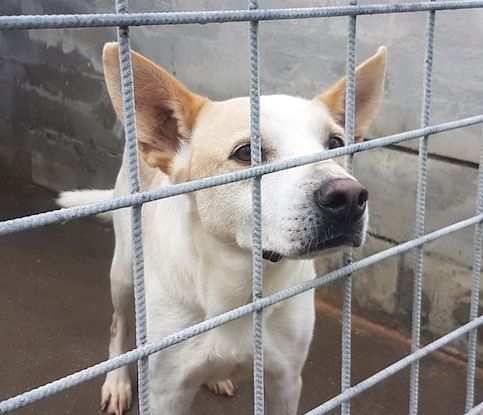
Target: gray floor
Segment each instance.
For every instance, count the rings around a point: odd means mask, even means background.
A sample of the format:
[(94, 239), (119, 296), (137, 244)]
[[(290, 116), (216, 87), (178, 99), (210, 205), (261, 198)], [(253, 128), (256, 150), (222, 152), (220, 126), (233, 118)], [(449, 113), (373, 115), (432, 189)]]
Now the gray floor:
[[(0, 262), (3, 268), (0, 283), (0, 398), (5, 398), (50, 381), (105, 359), (111, 310), (109, 293), (108, 272), (113, 241), (113, 232), (90, 218), (62, 225), (58, 225), (0, 238)], [(304, 386), (300, 412), (304, 412), (338, 393), (340, 362), (340, 324), (337, 313), (320, 305), (313, 346), (304, 373)], [(459, 415), (463, 414), (465, 370), (464, 365), (441, 354), (424, 360), (422, 364), (421, 401), (421, 415)], [(358, 382), (408, 353), (408, 343), (372, 325), (355, 320), (353, 334), (353, 381)], [(353, 415), (407, 415), (408, 370), (406, 370), (354, 400)], [(96, 379), (16, 412), (18, 414), (97, 414), (101, 379)], [(15, 181), (2, 179), (0, 185), (0, 220), (53, 209), (52, 194), (38, 187)], [(235, 398), (219, 398), (203, 390), (198, 397), (192, 413), (197, 415), (238, 414), (243, 415), (252, 413), (250, 382), (241, 385)]]

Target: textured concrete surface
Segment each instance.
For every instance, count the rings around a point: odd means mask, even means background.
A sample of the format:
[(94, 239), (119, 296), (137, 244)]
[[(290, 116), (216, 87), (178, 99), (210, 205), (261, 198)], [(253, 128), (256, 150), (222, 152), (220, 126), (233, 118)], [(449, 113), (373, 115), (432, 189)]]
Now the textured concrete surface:
[[(355, 158), (355, 169), (358, 179), (368, 188), (370, 195), (370, 227), (374, 234), (386, 237), (393, 241), (400, 242), (413, 238), (414, 232), (418, 156), (413, 154), (396, 152), (386, 149), (379, 149), (358, 154)], [(426, 215), (426, 228), (428, 232), (467, 218), (475, 214), (477, 191), (477, 169), (467, 166), (450, 164), (440, 160), (432, 159), (429, 164)], [(473, 239), (472, 228), (448, 236), (426, 246), (428, 252), (440, 255), (448, 261), (467, 267), (471, 265), (471, 247)]]
[[(115, 28), (11, 31), (0, 32), (0, 88), (3, 98), (0, 102), (0, 171), (57, 190), (87, 187), (112, 187), (122, 151), (122, 132), (111, 108), (103, 81), (101, 55), (103, 43), (117, 39)], [(248, 32), (246, 23), (131, 28), (132, 46), (169, 70), (195, 91), (217, 100), (248, 94)], [(260, 25), (261, 89), (263, 94), (285, 93), (311, 97), (338, 79), (344, 73), (347, 18), (265, 22)], [(419, 127), (426, 23), (426, 13), (359, 16), (357, 58), (359, 62), (374, 52), (379, 45), (387, 44), (389, 51), (386, 91), (382, 111), (373, 128), (372, 136), (385, 135)], [(437, 13), (436, 22), (432, 122), (442, 122), (483, 113), (483, 70), (483, 54), (477, 53), (481, 48), (483, 9)], [(375, 239), (364, 252), (373, 252), (411, 238), (414, 227), (417, 160), (416, 143), (356, 155), (356, 172), (371, 193), (371, 228)], [(431, 138), (427, 229), (431, 230), (474, 214), (478, 150), (481, 127), (475, 126)], [(464, 321), (469, 300), (472, 230), (465, 230), (429, 245), (425, 271), (425, 331), (430, 336), (438, 336)], [(400, 260), (378, 266), (367, 273), (355, 286), (357, 308), (368, 317), (408, 331), (412, 291), (412, 257), (407, 255)], [(112, 11), (114, 3), (97, 0), (65, 1), (57, 0), (2, 0), (0, 4), (0, 14), (82, 13)], [(131, 11), (205, 10), (220, 8), (235, 9), (246, 8), (246, 0), (139, 0), (131, 4)], [(296, 7), (347, 4), (346, 0), (265, 0), (260, 2), (261, 7)], [(334, 292), (325, 299), (336, 302)], [(360, 0), (361, 5), (374, 0)]]
[[(5, 398), (83, 368), (106, 358), (109, 322), (111, 310), (109, 292), (108, 271), (113, 241), (112, 231), (90, 218), (61, 225), (53, 226), (0, 238), (0, 257), (2, 265), (2, 277), (0, 281), (0, 398)], [(301, 402), (300, 414), (339, 393), (340, 379), (340, 322), (337, 310), (320, 303), (314, 340), (304, 374), (304, 387)], [(422, 364), (421, 413), (427, 415), (458, 415), (463, 412), (465, 367), (462, 362), (440, 353), (424, 360)], [(410, 346), (404, 337), (356, 317), (353, 332), (353, 381), (358, 382), (407, 354)], [(407, 413), (408, 370), (404, 370), (354, 400), (354, 413), (361, 415), (402, 415)], [(98, 413), (99, 388), (103, 379), (96, 379), (16, 412), (20, 414), (44, 415), (59, 414), (85, 415)], [(23, 182), (1, 179), (0, 186), (2, 201), (0, 208), (0, 219), (13, 218), (54, 208), (51, 193)], [(216, 397), (204, 390), (199, 394), (192, 412), (197, 415), (252, 414), (251, 383), (248, 381), (239, 386), (239, 392), (234, 399)], [(481, 372), (478, 379), (478, 400), (483, 399)]]

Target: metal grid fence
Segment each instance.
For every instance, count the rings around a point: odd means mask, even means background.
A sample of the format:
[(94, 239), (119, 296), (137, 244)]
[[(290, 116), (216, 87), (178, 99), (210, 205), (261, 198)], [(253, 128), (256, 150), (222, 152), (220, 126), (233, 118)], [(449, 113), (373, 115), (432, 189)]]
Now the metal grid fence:
[[(128, 0), (116, 0), (116, 13), (71, 15), (0, 16), (0, 30), (97, 27), (118, 27), (125, 134), (129, 168), (130, 195), (103, 202), (58, 210), (0, 222), (0, 236), (50, 224), (59, 223), (131, 206), (132, 218), (136, 328), (136, 348), (128, 352), (52, 382), (0, 402), (0, 413), (7, 413), (133, 362), (138, 361), (139, 408), (142, 415), (149, 415), (149, 383), (147, 366), (150, 355), (246, 315), (254, 314), (254, 414), (264, 415), (263, 338), (262, 312), (265, 308), (302, 293), (341, 279), (345, 279), (342, 326), (342, 356), (341, 393), (310, 411), (306, 415), (325, 414), (341, 405), (342, 415), (349, 415), (351, 399), (406, 367), (411, 366), (409, 415), (418, 414), (419, 360), (464, 335), (468, 335), (468, 362), (465, 413), (472, 415), (483, 413), (483, 402), (475, 406), (474, 398), (477, 349), (477, 329), (483, 322), (483, 316), (478, 316), (482, 246), (483, 198), (483, 137), (480, 149), (479, 184), (476, 215), (425, 235), (425, 208), (427, 181), (428, 141), (434, 134), (483, 123), (483, 114), (430, 126), (433, 46), (436, 11), (483, 8), (483, 0), (437, 1), (389, 4), (358, 5), (356, 0), (349, 0), (348, 5), (328, 7), (273, 9), (259, 9), (257, 0), (248, 0), (248, 10), (188, 12), (128, 13)], [(140, 192), (135, 111), (128, 26), (219, 23), (249, 21), (250, 120), (252, 167), (245, 170), (174, 185), (148, 192)], [(352, 263), (351, 251), (345, 253), (345, 264), (342, 268), (268, 296), (262, 296), (262, 269), (261, 182), (263, 175), (346, 155), (346, 168), (352, 172), (352, 158), (355, 153), (415, 139), (420, 139), (415, 238)], [(254, 221), (253, 234), (253, 301), (249, 303), (150, 343), (146, 343), (146, 321), (141, 210), (144, 203), (250, 178), (253, 182), (252, 200)], [(260, 101), (258, 29), (259, 21), (333, 17), (348, 16), (346, 68), (347, 83), (345, 131), (347, 146), (318, 153), (265, 164), (261, 164), (261, 138), (259, 132)], [(428, 12), (427, 37), (421, 121), (422, 128), (354, 144), (354, 110), (356, 31), (357, 16), (407, 12)], [(351, 385), (351, 299), (352, 273), (409, 250), (415, 250), (416, 272), (414, 282), (412, 349), (409, 355), (355, 385)], [(469, 323), (421, 348), (420, 334), (424, 244), (469, 227), (474, 227), (473, 262), (473, 276)]]

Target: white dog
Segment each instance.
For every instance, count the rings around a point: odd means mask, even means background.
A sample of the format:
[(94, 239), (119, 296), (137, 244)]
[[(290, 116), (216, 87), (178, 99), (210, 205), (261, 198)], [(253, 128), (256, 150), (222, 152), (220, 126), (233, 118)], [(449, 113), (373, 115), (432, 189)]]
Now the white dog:
[[(252, 215), (250, 182), (242, 181), (146, 204), (143, 209), (143, 217), (148, 340), (152, 341), (251, 301), (251, 255)], [(134, 51), (132, 55), (135, 87), (142, 190), (158, 189), (172, 184), (247, 168), (250, 164), (249, 98), (237, 98), (218, 103), (192, 93), (170, 74)], [(314, 277), (313, 259), (324, 251), (345, 246), (359, 246), (364, 242), (368, 219), (367, 190), (333, 159), (265, 176), (262, 180), (264, 279), (264, 294), (270, 294)], [(154, 415), (181, 415), (190, 413), (194, 396), (204, 383), (217, 393), (234, 394), (233, 380), (249, 374), (252, 367), (252, 317), (248, 316), (218, 328), (150, 357), (151, 402)], [(341, 79), (325, 93), (310, 100), (282, 95), (261, 97), (261, 131), (264, 163), (322, 151), (344, 145), (345, 80)], [(270, 415), (295, 415), (302, 387), (301, 374), (312, 338), (314, 321), (313, 292), (308, 292), (265, 310), (263, 314), (267, 408)], [(109, 354), (113, 357), (129, 350), (128, 332), (132, 331), (132, 253), (129, 210), (125, 209), (113, 213), (116, 242), (111, 271), (111, 290), (114, 309)], [(376, 54), (356, 69), (356, 140), (363, 138), (379, 109), (383, 97), (386, 50), (382, 46)], [(102, 389), (102, 408), (109, 413), (121, 414), (130, 408), (132, 398), (131, 383), (127, 366), (108, 373)], [(58, 200), (60, 205), (69, 207), (128, 194), (127, 164), (124, 158), (114, 190), (63, 192)], [(123, 118), (117, 43), (105, 45), (103, 57), (106, 84), (118, 117)]]

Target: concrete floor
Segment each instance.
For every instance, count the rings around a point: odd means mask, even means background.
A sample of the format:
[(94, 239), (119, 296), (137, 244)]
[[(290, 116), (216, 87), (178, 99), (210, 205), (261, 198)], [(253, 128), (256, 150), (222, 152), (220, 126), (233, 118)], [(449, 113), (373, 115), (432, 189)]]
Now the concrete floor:
[[(113, 239), (113, 232), (90, 218), (65, 224), (43, 228), (0, 238), (0, 256), (2, 267), (0, 282), (0, 398), (3, 399), (91, 365), (106, 358), (108, 334), (111, 311), (108, 275)], [(304, 386), (300, 408), (303, 413), (337, 394), (339, 390), (340, 350), (340, 323), (337, 311), (320, 304), (314, 342), (304, 373)], [(465, 372), (464, 364), (443, 354), (438, 354), (422, 361), (421, 400), (421, 415), (459, 415), (463, 413)], [(353, 381), (358, 382), (407, 354), (409, 350), (408, 342), (404, 338), (356, 318), (353, 333)], [(405, 370), (353, 400), (353, 415), (407, 415), (409, 371)], [(17, 414), (79, 414), (98, 414), (99, 393), (102, 377), (15, 412)], [(0, 179), (0, 216), (1, 220), (53, 209), (52, 194), (38, 187), (12, 180)], [(221, 398), (202, 390), (198, 397), (192, 414), (203, 415), (236, 414), (247, 415), (252, 413), (251, 382), (240, 385), (236, 398)], [(478, 400), (483, 398), (480, 373)]]

